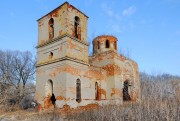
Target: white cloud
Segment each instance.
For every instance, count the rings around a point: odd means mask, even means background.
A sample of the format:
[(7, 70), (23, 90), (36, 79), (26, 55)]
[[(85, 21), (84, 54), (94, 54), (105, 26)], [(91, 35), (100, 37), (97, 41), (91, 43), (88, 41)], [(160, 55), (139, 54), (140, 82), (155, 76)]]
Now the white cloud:
[(36, 0), (36, 2), (43, 2), (48, 0)]
[(134, 6), (130, 6), (130, 7), (124, 10), (123, 9), (122, 15), (125, 16), (129, 16), (135, 13), (136, 11), (136, 7)]
[(141, 20), (140, 23), (143, 24), (147, 24), (147, 21), (145, 20)]
[(114, 14), (115, 13), (111, 10), (107, 10), (109, 11), (106, 11), (108, 15), (109, 16), (113, 16)]
[(180, 35), (180, 30), (178, 31), (174, 32), (178, 35)]
[(117, 20), (121, 20), (121, 16), (118, 14), (115, 15), (115, 16)]
[(41, 9), (44, 10), (48, 10), (48, 7), (43, 3), (48, 0), (36, 0), (36, 1)]
[(86, 6), (88, 6), (92, 5), (94, 0), (86, 0), (85, 3)]
[(180, 2), (179, 0), (163, 0), (164, 2), (170, 4), (168, 3), (176, 4)]
[(11, 17), (15, 17), (15, 15), (12, 11), (10, 14)]
[(113, 31), (117, 33), (122, 33), (124, 31), (133, 31), (133, 30), (135, 26), (131, 21), (127, 23), (122, 26), (119, 25), (121, 25), (120, 23), (123, 19), (124, 18), (127, 16), (129, 16), (135, 13), (136, 12), (136, 8), (135, 6), (131, 6), (128, 8), (124, 10), (123, 10), (122, 14), (117, 12), (113, 9), (112, 8), (111, 6), (106, 3), (102, 3), (101, 6), (101, 10), (102, 8), (103, 13), (107, 15), (111, 21), (111, 25), (113, 20), (113, 25), (110, 26), (112, 30)]
[(120, 33), (122, 32), (120, 29), (119, 25), (113, 25), (112, 28), (115, 32)]
[(109, 16), (111, 17), (114, 16), (114, 10), (113, 12), (112, 8), (110, 8), (107, 4), (103, 3), (101, 6), (103, 11)]

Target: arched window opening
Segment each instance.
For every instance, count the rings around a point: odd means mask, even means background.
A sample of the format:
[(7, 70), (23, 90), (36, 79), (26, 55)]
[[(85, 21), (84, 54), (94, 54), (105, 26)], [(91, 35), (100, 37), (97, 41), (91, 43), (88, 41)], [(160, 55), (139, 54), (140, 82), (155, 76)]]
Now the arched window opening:
[(99, 89), (97, 81), (95, 84), (95, 99), (98, 100), (99, 100)]
[(48, 25), (49, 23), (49, 39), (52, 39), (54, 36), (54, 19), (52, 18), (50, 19)]
[(53, 93), (53, 84), (52, 80), (49, 79), (46, 83), (45, 88), (45, 94), (46, 98), (48, 98), (52, 103), (54, 105), (56, 100), (55, 95)]
[(76, 101), (79, 102), (81, 101), (81, 83), (80, 79), (77, 79), (76, 82)]
[(74, 27), (75, 37), (79, 39), (81, 39), (81, 31), (80, 22), (80, 18), (76, 16), (75, 15), (74, 22)]
[(106, 44), (105, 42), (106, 46), (106, 48), (109, 48), (110, 46), (109, 40), (106, 40)]
[(53, 52), (50, 52), (49, 57), (49, 59), (52, 59), (53, 57)]
[(97, 43), (98, 49), (100, 49), (100, 42), (98, 40)]
[(130, 95), (129, 94), (129, 90), (128, 92), (129, 88), (130, 84), (129, 86), (129, 80), (126, 80), (123, 85), (123, 101), (130, 101), (131, 99)]
[(114, 45), (115, 50), (117, 50), (117, 44), (115, 40)]

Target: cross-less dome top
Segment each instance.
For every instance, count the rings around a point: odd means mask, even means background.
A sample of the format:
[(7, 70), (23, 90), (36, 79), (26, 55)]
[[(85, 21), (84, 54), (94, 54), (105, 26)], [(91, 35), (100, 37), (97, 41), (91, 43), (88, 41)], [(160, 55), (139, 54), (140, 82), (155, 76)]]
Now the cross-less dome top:
[(112, 50), (117, 51), (117, 38), (113, 36), (109, 35), (104, 35), (96, 37), (93, 41), (93, 53), (96, 54), (107, 51)]

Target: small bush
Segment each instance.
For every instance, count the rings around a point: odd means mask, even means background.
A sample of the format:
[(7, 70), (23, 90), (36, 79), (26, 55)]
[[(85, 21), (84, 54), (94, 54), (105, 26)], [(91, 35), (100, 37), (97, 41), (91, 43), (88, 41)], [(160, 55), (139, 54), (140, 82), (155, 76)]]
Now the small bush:
[(20, 107), (23, 109), (34, 108), (33, 104), (32, 104), (34, 101), (34, 96), (32, 95), (28, 95), (26, 96), (22, 99), (20, 103)]

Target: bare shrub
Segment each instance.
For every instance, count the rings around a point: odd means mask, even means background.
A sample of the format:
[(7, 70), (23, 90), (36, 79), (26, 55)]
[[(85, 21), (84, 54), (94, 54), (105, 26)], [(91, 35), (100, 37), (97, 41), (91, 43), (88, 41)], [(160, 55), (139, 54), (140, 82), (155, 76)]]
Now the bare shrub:
[(34, 101), (34, 95), (30, 94), (31, 95), (24, 96), (20, 103), (20, 107), (23, 109), (33, 108), (32, 102)]
[(24, 89), (24, 93), (23, 94), (25, 95), (21, 95), (20, 92), (20, 90), (12, 87), (10, 87), (6, 89), (5, 92), (1, 93), (4, 94), (0, 96), (3, 98), (0, 99), (2, 107), (4, 111), (15, 111), (21, 109), (36, 108), (32, 105), (33, 101), (35, 104), (34, 97), (34, 93), (36, 92), (32, 91), (29, 90), (35, 90), (35, 87), (31, 87), (31, 89), (27, 88)]

